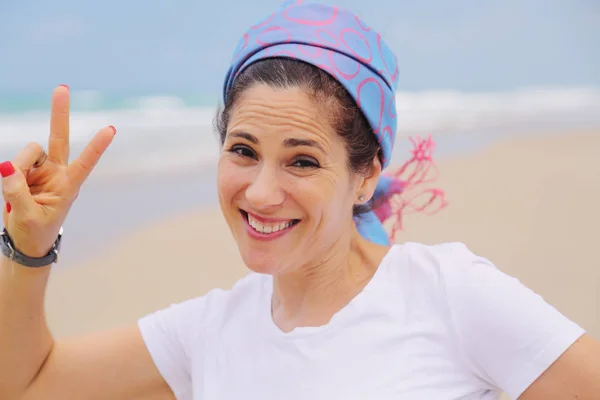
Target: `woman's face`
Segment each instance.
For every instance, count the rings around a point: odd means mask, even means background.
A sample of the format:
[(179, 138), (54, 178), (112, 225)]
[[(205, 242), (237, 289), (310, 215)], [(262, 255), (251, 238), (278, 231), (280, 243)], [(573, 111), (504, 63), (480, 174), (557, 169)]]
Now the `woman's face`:
[(353, 231), (352, 208), (361, 194), (368, 197), (371, 193), (362, 192), (366, 179), (350, 172), (347, 166), (347, 153), (342, 140), (334, 131), (329, 121), (325, 105), (319, 106), (299, 88), (275, 89), (263, 84), (256, 84), (242, 93), (232, 111), (218, 167), (218, 189), (220, 206), (239, 248), (243, 260), (252, 271), (274, 275), (310, 264), (322, 262), (339, 244), (347, 246)]

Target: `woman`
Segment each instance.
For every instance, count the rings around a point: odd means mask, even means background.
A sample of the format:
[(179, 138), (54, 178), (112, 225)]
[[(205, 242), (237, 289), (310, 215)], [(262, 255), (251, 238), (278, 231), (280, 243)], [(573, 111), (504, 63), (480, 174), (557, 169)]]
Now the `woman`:
[(43, 311), (44, 291), (50, 268), (55, 259), (60, 228), (79, 189), (113, 139), (116, 130), (110, 126), (99, 131), (79, 157), (69, 164), (69, 90), (64, 86), (54, 90), (48, 154), (37, 144), (28, 145), (11, 161), (0, 164), (4, 197), (7, 202), (2, 264), (0, 286), (0, 398), (5, 399), (429, 399), (493, 399), (502, 391), (518, 399), (600, 399), (600, 345), (531, 291), (458, 243), (429, 246), (412, 243), (391, 246), (379, 219), (399, 219), (390, 197), (416, 181), (402, 182), (380, 174), (389, 163), (396, 126), (394, 92), (398, 74), (395, 58), (378, 34), (349, 12), (319, 4), (287, 4), (243, 35), (224, 82), (224, 108), (216, 120), (222, 146), (218, 169), (219, 203), (246, 265), (253, 272), (228, 291), (218, 290), (146, 316), (131, 327), (55, 342), (47, 327)]

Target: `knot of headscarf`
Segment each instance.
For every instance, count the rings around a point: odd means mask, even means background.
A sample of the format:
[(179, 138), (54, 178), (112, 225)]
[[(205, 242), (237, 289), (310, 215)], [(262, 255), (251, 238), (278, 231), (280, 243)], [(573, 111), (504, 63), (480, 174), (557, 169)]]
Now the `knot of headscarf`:
[[(223, 95), (224, 102), (236, 78), (247, 66), (262, 59), (279, 57), (301, 60), (325, 71), (342, 84), (355, 101), (369, 123), (382, 151), (382, 167), (386, 168), (390, 164), (397, 128), (395, 93), (399, 75), (397, 59), (380, 35), (351, 12), (339, 8), (316, 3), (287, 0), (279, 9), (246, 31), (238, 44), (224, 82)], [(431, 139), (423, 140), (418, 139), (414, 144), (413, 157), (397, 173), (381, 175), (372, 200), (373, 208), (371, 212), (356, 217), (357, 228), (362, 236), (374, 242), (387, 245), (402, 226), (402, 212), (411, 209), (423, 211), (441, 198), (441, 207), (445, 206), (442, 192), (436, 189), (418, 193), (407, 200), (394, 196), (405, 192), (419, 183), (425, 182), (428, 171), (434, 166), (431, 157), (433, 146)], [(382, 224), (393, 218), (391, 234), (387, 234)], [(423, 206), (414, 206), (415, 202), (424, 196)]]

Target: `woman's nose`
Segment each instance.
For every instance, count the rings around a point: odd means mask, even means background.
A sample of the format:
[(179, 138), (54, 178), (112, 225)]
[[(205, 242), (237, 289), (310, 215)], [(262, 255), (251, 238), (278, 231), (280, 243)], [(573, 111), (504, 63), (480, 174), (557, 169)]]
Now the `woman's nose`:
[(246, 198), (251, 205), (257, 209), (262, 209), (281, 205), (285, 198), (285, 193), (281, 186), (276, 169), (269, 166), (263, 166), (250, 184), (246, 190)]

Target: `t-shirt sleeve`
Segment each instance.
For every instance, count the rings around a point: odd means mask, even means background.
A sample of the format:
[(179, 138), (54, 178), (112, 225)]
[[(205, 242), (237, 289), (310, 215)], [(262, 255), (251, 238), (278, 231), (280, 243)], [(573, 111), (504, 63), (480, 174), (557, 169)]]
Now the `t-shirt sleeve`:
[(442, 270), (450, 313), (459, 343), (473, 372), (481, 379), (516, 399), (556, 360), (584, 333), (583, 329), (545, 301), (542, 297), (523, 285), (519, 280), (500, 271), (489, 261), (472, 253), (465, 245), (456, 243), (450, 246), (450, 255)]
[(144, 316), (138, 320), (138, 326), (146, 346), (157, 368), (175, 395), (178, 400), (192, 400), (192, 387), (191, 370), (192, 360), (202, 356), (203, 340), (206, 327), (218, 312), (219, 307), (226, 292), (219, 289), (215, 289), (201, 297), (195, 298), (178, 303)]

